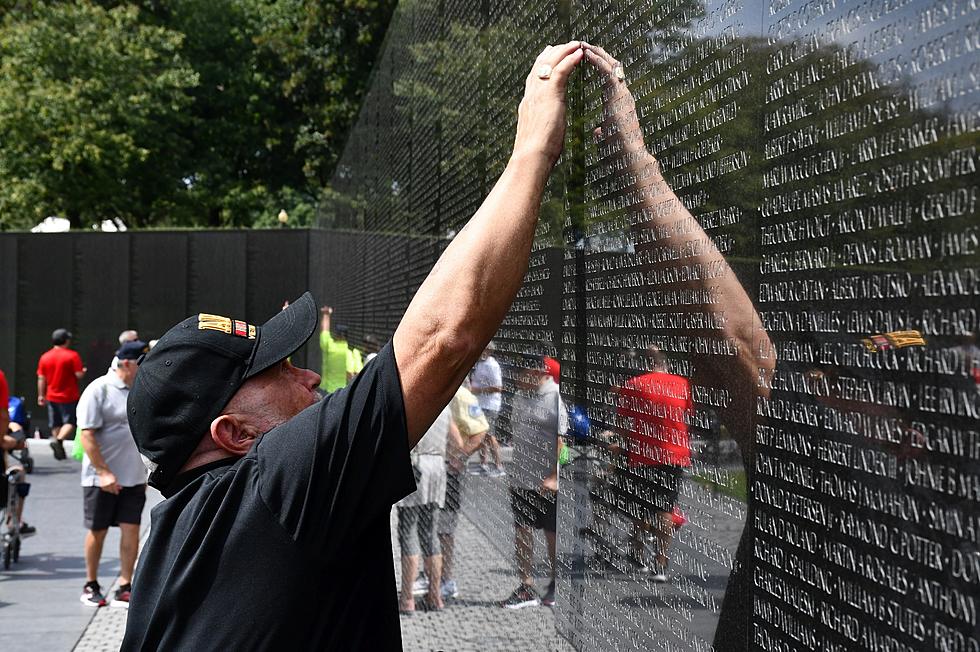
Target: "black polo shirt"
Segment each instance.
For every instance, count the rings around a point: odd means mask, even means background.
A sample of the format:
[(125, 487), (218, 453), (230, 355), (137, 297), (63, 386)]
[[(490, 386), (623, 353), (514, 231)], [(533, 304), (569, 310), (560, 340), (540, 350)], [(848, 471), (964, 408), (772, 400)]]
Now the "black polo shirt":
[(416, 489), (409, 455), (404, 408), (393, 350), (389, 343), (348, 387), (338, 391), (263, 436), (244, 458), (214, 463), (183, 474), (169, 498), (152, 510), (150, 535), (137, 566), (123, 650), (401, 650), (389, 523), (390, 505)]

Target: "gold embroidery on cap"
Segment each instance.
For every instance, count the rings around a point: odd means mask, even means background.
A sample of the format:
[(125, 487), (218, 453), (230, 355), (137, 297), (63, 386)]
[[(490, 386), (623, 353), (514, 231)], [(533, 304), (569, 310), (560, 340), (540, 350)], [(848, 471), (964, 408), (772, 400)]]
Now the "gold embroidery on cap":
[(205, 329), (219, 331), (228, 334), (232, 334), (252, 340), (256, 339), (256, 326), (237, 320), (234, 321), (227, 317), (205, 313), (199, 313), (198, 327), (200, 331)]
[(232, 331), (232, 324), (230, 319), (222, 316), (204, 313), (199, 313), (198, 327), (200, 331), (206, 329), (223, 332), (230, 335)]

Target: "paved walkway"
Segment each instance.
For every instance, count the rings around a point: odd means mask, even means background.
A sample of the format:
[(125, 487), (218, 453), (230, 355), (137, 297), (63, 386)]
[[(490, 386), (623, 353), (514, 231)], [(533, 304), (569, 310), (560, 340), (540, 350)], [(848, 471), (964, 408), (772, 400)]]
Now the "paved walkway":
[[(39, 529), (36, 535), (23, 541), (20, 561), (8, 571), (0, 571), (0, 630), (7, 641), (16, 641), (16, 648), (38, 652), (65, 652), (73, 649), (95, 614), (110, 611), (125, 615), (125, 610), (104, 608), (96, 610), (83, 606), (78, 600), (85, 578), (83, 552), (82, 498), (79, 484), (80, 464), (71, 459), (60, 462), (55, 460), (46, 440), (30, 440), (32, 454), (35, 459), (35, 472), (27, 477), (32, 486), (25, 507), (25, 520)], [(113, 584), (118, 573), (119, 530), (111, 529), (105, 543), (100, 580), (104, 587)], [(148, 523), (148, 511), (160, 495), (151, 491), (144, 516), (143, 523)]]
[[(655, 586), (630, 568), (616, 569), (622, 564), (613, 548), (625, 548), (626, 533), (621, 524), (606, 535), (613, 549), (595, 548), (580, 536), (559, 545), (558, 606), (554, 609), (539, 607), (510, 611), (497, 605), (518, 583), (512, 557), (513, 525), (506, 493), (507, 479), (471, 476), (464, 492), (464, 509), (457, 533), (457, 579), (461, 595), (440, 612), (401, 617), (405, 650), (572, 650), (568, 642), (557, 633), (559, 629), (575, 639), (580, 650), (603, 650), (610, 641), (618, 640), (618, 649), (656, 649), (655, 642), (666, 643), (680, 616), (697, 640), (711, 641), (733, 554), (744, 520), (742, 513), (725, 513), (723, 499), (712, 496), (694, 482), (686, 483), (679, 502), (695, 519), (673, 543), (676, 551), (699, 566), (697, 574), (680, 562), (671, 584)], [(6, 632), (16, 632), (32, 652), (118, 650), (125, 626), (126, 610), (103, 608), (94, 612), (76, 602), (84, 576), (81, 554), (81, 504), (78, 486), (78, 462), (54, 462), (46, 442), (38, 442), (27, 520), (38, 525), (40, 534), (26, 541), (21, 563), (12, 572), (0, 574), (0, 624)], [(563, 472), (563, 503), (559, 516), (563, 531), (574, 531), (592, 521), (587, 484), (575, 480), (576, 463)], [(107, 543), (101, 578), (106, 586), (117, 573), (118, 533), (112, 533)], [(538, 587), (544, 590), (547, 574), (544, 540), (538, 535), (535, 542), (535, 571)], [(726, 563), (708, 562), (696, 540), (713, 539)], [(399, 556), (392, 515), (395, 577), (399, 576)], [(614, 605), (611, 614), (600, 605)]]

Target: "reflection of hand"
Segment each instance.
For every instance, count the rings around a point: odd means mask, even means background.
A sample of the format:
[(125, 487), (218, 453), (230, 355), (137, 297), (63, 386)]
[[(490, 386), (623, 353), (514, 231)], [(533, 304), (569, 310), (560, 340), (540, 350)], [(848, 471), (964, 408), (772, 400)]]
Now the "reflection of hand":
[(543, 479), (540, 487), (540, 491), (542, 494), (553, 493), (557, 493), (558, 489), (558, 481), (557, 474), (552, 474)]
[(331, 315), (333, 311), (333, 308), (329, 306), (325, 306), (321, 307), (321, 313), (329, 315)]
[(604, 116), (602, 126), (595, 130), (595, 137), (600, 141), (610, 138), (617, 139), (626, 154), (641, 155), (647, 154), (636, 110), (635, 100), (625, 81), (616, 75), (617, 68), (622, 69), (622, 64), (599, 46), (586, 43), (584, 46), (586, 59), (592, 64), (604, 79), (603, 95), (604, 103)]
[[(545, 156), (549, 164), (554, 165), (561, 153), (564, 142), (566, 103), (565, 94), (568, 76), (583, 57), (580, 41), (573, 41), (557, 46), (548, 46), (538, 57), (526, 80), (525, 93), (518, 110), (518, 120), (513, 155)], [(550, 78), (540, 79), (539, 73), (543, 67), (550, 67)]]

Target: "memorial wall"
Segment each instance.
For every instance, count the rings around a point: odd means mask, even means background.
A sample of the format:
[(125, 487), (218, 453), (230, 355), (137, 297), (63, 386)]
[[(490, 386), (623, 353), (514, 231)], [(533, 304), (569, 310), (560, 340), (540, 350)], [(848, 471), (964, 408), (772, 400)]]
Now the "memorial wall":
[[(495, 434), (514, 447), (505, 478), (474, 476), (463, 489), (463, 513), (511, 560), (523, 521), (510, 489), (558, 463), (556, 601), (550, 626), (578, 650), (855, 650), (980, 652), (980, 349), (977, 342), (980, 278), (977, 154), (980, 113), (980, 7), (975, 0), (682, 0), (599, 2), (416, 0), (399, 4), (358, 122), (337, 170), (321, 227), (352, 232), (349, 245), (312, 264), (324, 270), (329, 297), (356, 340), (389, 337), (407, 303), (447, 243), (478, 207), (507, 162), (525, 77), (543, 46), (575, 38), (600, 46), (609, 56), (582, 63), (569, 88), (569, 123), (565, 151), (547, 187), (527, 278), (494, 342), (505, 386)], [(543, 595), (550, 571), (545, 539), (536, 534), (531, 554), (518, 540), (514, 584), (524, 560)], [(543, 412), (535, 406), (548, 371), (560, 384), (560, 403)], [(519, 644), (539, 621), (518, 621), (502, 635)], [(526, 447), (528, 428), (555, 435)]]

